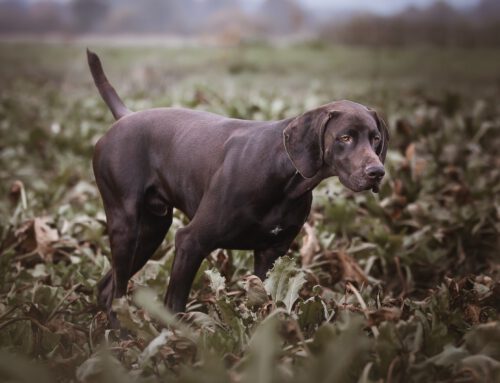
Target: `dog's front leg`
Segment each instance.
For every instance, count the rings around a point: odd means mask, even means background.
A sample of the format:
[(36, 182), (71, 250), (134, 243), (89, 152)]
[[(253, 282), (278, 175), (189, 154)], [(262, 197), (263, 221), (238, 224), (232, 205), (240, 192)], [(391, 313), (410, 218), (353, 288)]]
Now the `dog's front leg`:
[(289, 242), (287, 242), (286, 245), (278, 247), (261, 250), (254, 250), (254, 275), (258, 276), (262, 280), (264, 280), (268, 271), (272, 268), (275, 261), (280, 257), (286, 254), (289, 247)]
[(201, 245), (196, 231), (192, 227), (188, 226), (178, 230), (175, 237), (175, 256), (171, 272), (170, 280), (165, 298), (165, 303), (168, 309), (175, 313), (184, 312), (189, 294), (195, 275), (205, 257), (209, 254), (212, 249), (207, 248)]

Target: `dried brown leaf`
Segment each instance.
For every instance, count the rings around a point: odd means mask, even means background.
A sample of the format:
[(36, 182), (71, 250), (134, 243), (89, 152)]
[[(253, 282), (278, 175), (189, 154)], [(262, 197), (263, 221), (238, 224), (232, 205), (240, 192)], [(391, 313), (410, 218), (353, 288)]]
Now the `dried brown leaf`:
[(302, 265), (306, 266), (310, 265), (315, 254), (320, 250), (320, 246), (314, 228), (310, 224), (306, 222), (303, 227), (305, 232), (303, 239), (303, 243), (300, 249), (300, 254), (302, 258)]

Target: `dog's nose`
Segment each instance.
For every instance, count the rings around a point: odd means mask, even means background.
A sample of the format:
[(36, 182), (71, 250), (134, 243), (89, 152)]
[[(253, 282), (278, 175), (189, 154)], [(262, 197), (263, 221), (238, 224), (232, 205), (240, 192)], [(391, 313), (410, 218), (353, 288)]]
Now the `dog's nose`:
[(370, 165), (372, 166), (368, 166), (365, 170), (366, 175), (370, 178), (374, 179), (378, 179), (382, 178), (385, 174), (385, 171), (383, 166), (377, 165)]

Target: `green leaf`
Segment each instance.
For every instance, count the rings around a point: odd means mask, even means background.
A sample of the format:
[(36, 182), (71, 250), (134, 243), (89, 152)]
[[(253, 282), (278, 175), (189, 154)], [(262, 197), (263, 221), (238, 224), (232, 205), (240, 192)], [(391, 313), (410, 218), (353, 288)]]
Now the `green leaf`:
[(271, 317), (258, 326), (253, 335), (249, 343), (247, 353), (247, 362), (242, 373), (242, 383), (269, 383), (273, 382), (276, 376), (276, 360), (280, 347), (280, 339), (277, 332), (277, 318)]
[(479, 325), (474, 328), (464, 337), (465, 341), (465, 347), (473, 354), (482, 354), (493, 358), (500, 361), (500, 321)]
[(110, 355), (108, 352), (101, 351), (88, 359), (81, 365), (80, 365), (76, 371), (76, 377), (79, 383), (110, 383), (115, 382), (132, 383), (133, 381), (132, 377), (126, 373), (126, 371), (117, 359)]
[(47, 368), (43, 367), (38, 364), (28, 360), (27, 358), (17, 355), (13, 355), (6, 352), (7, 351), (0, 350), (0, 380), (7, 382), (18, 383), (31, 383), (35, 382), (40, 383), (50, 383), (54, 382), (54, 379)]
[(307, 300), (298, 304), (298, 321), (302, 330), (305, 331), (311, 331), (316, 329), (326, 320), (327, 316), (327, 310), (325, 305), (323, 301), (318, 297), (312, 297)]
[(284, 256), (277, 260), (264, 283), (265, 288), (275, 302), (283, 302), (288, 312), (291, 313), (293, 305), (299, 297), (299, 292), (306, 281), (303, 271), (297, 268), (293, 259), (287, 256)]
[(136, 304), (142, 307), (152, 316), (167, 326), (172, 326), (179, 330), (181, 335), (193, 341), (197, 341), (194, 335), (192, 330), (186, 325), (178, 320), (175, 315), (168, 311), (162, 303), (158, 302), (157, 298), (154, 292), (147, 289), (139, 289), (135, 292), (133, 300)]
[(368, 353), (371, 347), (370, 341), (363, 330), (364, 324), (363, 318), (359, 316), (347, 315), (343, 315), (337, 325), (327, 324), (320, 327), (315, 336), (311, 348), (313, 355), (306, 363), (306, 367), (299, 371), (299, 377), (296, 381), (305, 383), (310, 382), (326, 383), (335, 382), (356, 382), (363, 372), (369, 357)]

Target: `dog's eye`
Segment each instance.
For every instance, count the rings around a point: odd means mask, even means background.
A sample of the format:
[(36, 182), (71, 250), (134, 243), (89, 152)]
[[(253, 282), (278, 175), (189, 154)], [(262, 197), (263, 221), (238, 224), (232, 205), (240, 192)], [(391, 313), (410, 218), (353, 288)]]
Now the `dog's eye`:
[(378, 135), (377, 135), (373, 137), (374, 142), (377, 143), (381, 140), (381, 137)]
[(352, 137), (348, 135), (343, 135), (339, 137), (339, 140), (344, 143), (351, 143), (352, 141)]

